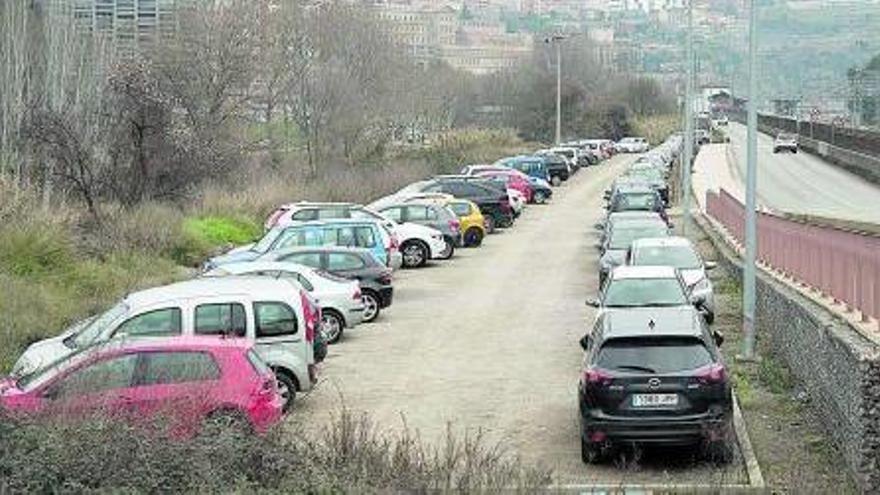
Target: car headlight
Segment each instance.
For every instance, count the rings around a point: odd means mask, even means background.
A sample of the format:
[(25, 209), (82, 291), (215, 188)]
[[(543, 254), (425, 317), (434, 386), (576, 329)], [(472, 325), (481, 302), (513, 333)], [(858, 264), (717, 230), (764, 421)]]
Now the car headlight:
[(443, 235), (441, 234), (431, 234), (431, 236), (434, 240), (438, 240), (439, 241), (444, 239)]

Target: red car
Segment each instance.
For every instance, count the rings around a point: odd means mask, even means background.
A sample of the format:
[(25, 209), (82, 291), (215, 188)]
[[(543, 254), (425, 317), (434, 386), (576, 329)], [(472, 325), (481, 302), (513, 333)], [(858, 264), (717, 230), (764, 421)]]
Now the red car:
[(12, 415), (82, 417), (97, 414), (103, 414), (135, 422), (157, 418), (168, 419), (171, 435), (179, 437), (189, 437), (197, 433), (206, 421), (215, 419), (224, 423), (235, 422), (258, 433), (264, 432), (281, 419), (283, 405), (274, 374), (258, 356), (247, 341), (219, 337), (185, 337), (129, 339), (115, 341), (89, 348), (24, 376), (7, 378), (0, 381), (0, 410)]
[(492, 177), (494, 178), (503, 177), (507, 179), (507, 188), (516, 190), (523, 194), (527, 203), (532, 203), (534, 199), (534, 190), (526, 175), (516, 170), (511, 169), (509, 170), (486, 170), (477, 172), (473, 175), (480, 177)]

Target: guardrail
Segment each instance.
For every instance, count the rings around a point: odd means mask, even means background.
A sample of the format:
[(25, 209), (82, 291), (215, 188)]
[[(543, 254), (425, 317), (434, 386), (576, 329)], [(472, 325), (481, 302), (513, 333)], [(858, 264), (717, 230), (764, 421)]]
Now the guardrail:
[[(856, 310), (861, 313), (863, 322), (871, 318), (880, 319), (880, 237), (835, 228), (804, 223), (759, 211), (757, 219), (757, 259), (774, 269), (845, 304), (848, 310)], [(723, 225), (741, 245), (744, 241), (744, 205), (722, 188), (721, 193), (707, 192), (706, 205), (707, 213)]]

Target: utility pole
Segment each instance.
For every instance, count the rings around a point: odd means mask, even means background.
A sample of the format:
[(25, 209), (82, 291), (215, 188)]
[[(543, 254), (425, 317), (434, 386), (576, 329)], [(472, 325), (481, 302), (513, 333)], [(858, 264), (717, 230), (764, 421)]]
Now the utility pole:
[(684, 106), (685, 118), (683, 161), (681, 165), (682, 219), (682, 236), (687, 235), (690, 218), (691, 189), (690, 185), (691, 179), (691, 168), (694, 152), (694, 95), (694, 76), (693, 17), (693, 0), (689, 0), (688, 5), (688, 13), (686, 43), (686, 71), (685, 102)]
[(561, 46), (561, 41), (566, 38), (562, 35), (555, 35), (545, 39), (545, 43), (552, 43), (555, 45), (556, 55), (556, 113), (555, 139), (555, 143), (557, 146), (561, 144), (561, 89), (562, 69)]
[(757, 243), (756, 220), (756, 186), (757, 164), (757, 106), (758, 102), (757, 87), (757, 0), (750, 0), (749, 39), (749, 91), (747, 112), (747, 161), (745, 211), (745, 257), (743, 271), (743, 328), (744, 338), (741, 359), (748, 360), (755, 360), (756, 258)]

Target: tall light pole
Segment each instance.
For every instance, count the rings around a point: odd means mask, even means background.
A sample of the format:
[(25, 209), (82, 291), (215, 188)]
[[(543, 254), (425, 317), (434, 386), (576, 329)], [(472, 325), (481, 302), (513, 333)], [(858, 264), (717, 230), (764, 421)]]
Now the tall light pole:
[(554, 35), (548, 38), (545, 38), (545, 43), (552, 43), (555, 45), (556, 53), (556, 112), (555, 139), (555, 144), (557, 145), (561, 144), (561, 91), (562, 69), (561, 46), (561, 41), (565, 39), (565, 36), (561, 35)]
[(747, 112), (747, 160), (745, 210), (745, 256), (743, 274), (743, 342), (742, 359), (753, 360), (755, 356), (755, 317), (756, 295), (756, 251), (757, 247), (756, 216), (757, 135), (757, 106), (758, 102), (757, 87), (757, 0), (750, 0), (749, 39), (749, 91)]
[(688, 14), (686, 41), (686, 69), (685, 102), (684, 106), (685, 120), (683, 161), (681, 168), (682, 219), (682, 235), (686, 237), (690, 218), (690, 212), (691, 192), (690, 188), (691, 176), (691, 167), (694, 151), (694, 95), (694, 63), (693, 30), (693, 0), (689, 0), (688, 5)]

